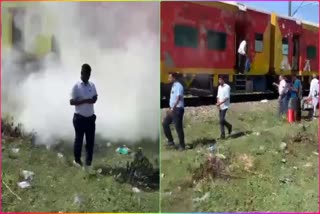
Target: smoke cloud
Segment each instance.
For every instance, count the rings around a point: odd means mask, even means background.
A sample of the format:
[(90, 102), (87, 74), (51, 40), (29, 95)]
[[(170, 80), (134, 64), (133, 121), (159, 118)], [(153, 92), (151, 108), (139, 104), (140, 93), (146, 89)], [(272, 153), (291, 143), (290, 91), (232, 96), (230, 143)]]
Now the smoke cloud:
[[(80, 68), (83, 63), (89, 63), (92, 68), (91, 81), (95, 83), (98, 94), (98, 100), (95, 106), (95, 112), (97, 116), (96, 131), (103, 137), (114, 141), (121, 140), (136, 142), (143, 138), (157, 139), (159, 135), (159, 109), (160, 103), (159, 96), (160, 92), (159, 85), (160, 79), (159, 70), (160, 66), (159, 59), (160, 48), (159, 37), (159, 3), (154, 2), (136, 3), (105, 2), (101, 3), (41, 3), (27, 8), (23, 19), (15, 18), (16, 25), (22, 29), (25, 48), (31, 48), (34, 44), (32, 38), (36, 32), (52, 32), (58, 45), (59, 58), (52, 54), (45, 57), (42, 61), (39, 69), (39, 63), (22, 63), (23, 52), (15, 50), (3, 56), (2, 63), (2, 111), (13, 116), (17, 122), (21, 122), (27, 131), (35, 130), (39, 137), (40, 143), (53, 144), (57, 138), (72, 139), (74, 135), (72, 120), (74, 107), (69, 105), (69, 101), (72, 87), (80, 78)], [(51, 16), (50, 25), (36, 22), (33, 13), (37, 18)], [(21, 23), (28, 20), (34, 20), (28, 29)]]

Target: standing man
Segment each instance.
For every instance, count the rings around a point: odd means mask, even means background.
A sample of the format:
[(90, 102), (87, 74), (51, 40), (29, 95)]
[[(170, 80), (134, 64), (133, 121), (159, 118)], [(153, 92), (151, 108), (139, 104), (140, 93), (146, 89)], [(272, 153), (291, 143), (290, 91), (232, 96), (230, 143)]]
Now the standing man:
[(81, 70), (81, 81), (78, 82), (73, 86), (71, 96), (70, 105), (75, 106), (75, 111), (73, 119), (73, 123), (75, 131), (74, 154), (74, 165), (78, 167), (83, 167), (81, 156), (84, 134), (86, 138), (86, 146), (85, 144), (86, 152), (86, 157), (85, 166), (86, 168), (90, 167), (92, 162), (94, 145), (95, 137), (95, 126), (96, 116), (94, 113), (94, 105), (97, 100), (97, 92), (94, 84), (89, 81), (91, 73), (91, 67), (87, 64), (83, 64)]
[(232, 125), (226, 121), (225, 117), (230, 104), (230, 93), (231, 89), (229, 85), (225, 83), (224, 79), (220, 76), (219, 79), (219, 84), (217, 98), (217, 102), (216, 106), (218, 107), (219, 111), (219, 119), (221, 135), (220, 137), (221, 139), (225, 139), (225, 126), (226, 126), (228, 130), (228, 134), (230, 135), (232, 131)]
[(247, 55), (246, 51), (247, 49), (247, 43), (245, 39), (240, 43), (238, 50), (238, 71), (241, 75), (242, 74), (244, 73)]
[(288, 109), (287, 96), (288, 90), (288, 86), (284, 76), (282, 75), (280, 75), (279, 78), (279, 85), (275, 83), (273, 84), (278, 87), (278, 91), (279, 95), (278, 99), (279, 105), (279, 117), (286, 115)]
[(313, 109), (313, 113), (312, 115), (315, 119), (316, 117), (317, 107), (319, 99), (319, 82), (317, 78), (317, 76), (314, 72), (313, 77), (313, 78), (310, 84), (310, 89), (309, 93), (308, 98), (312, 100)]
[(162, 124), (163, 126), (164, 133), (168, 141), (168, 146), (170, 147), (175, 146), (170, 128), (170, 124), (173, 122), (175, 125), (176, 131), (178, 135), (180, 145), (178, 146), (178, 150), (182, 151), (185, 150), (184, 134), (183, 127), (184, 105), (184, 89), (182, 85), (178, 80), (178, 74), (176, 73), (173, 73), (169, 74), (169, 81), (173, 84), (171, 90), (170, 98), (170, 102), (169, 104), (170, 108), (167, 113), (166, 117), (164, 119)]
[(296, 74), (292, 74), (292, 86), (290, 92), (291, 90), (291, 96), (289, 104), (290, 108), (294, 109), (296, 113), (296, 120), (299, 121), (301, 120), (301, 103), (302, 87), (301, 82), (296, 76)]

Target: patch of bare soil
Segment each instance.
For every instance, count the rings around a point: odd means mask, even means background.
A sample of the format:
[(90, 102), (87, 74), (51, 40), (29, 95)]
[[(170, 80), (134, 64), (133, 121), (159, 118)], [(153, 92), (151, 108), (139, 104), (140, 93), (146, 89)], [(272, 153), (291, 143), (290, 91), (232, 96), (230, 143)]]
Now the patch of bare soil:
[(314, 136), (304, 132), (298, 132), (298, 133), (290, 137), (289, 138), (289, 142), (293, 143), (297, 143), (310, 144), (314, 143)]
[(192, 180), (195, 182), (196, 182), (210, 178), (212, 179), (217, 178), (225, 178), (229, 176), (227, 170), (226, 165), (222, 159), (214, 155), (210, 155), (207, 160), (196, 169), (193, 172)]
[(238, 161), (237, 162), (241, 164), (242, 166), (243, 164), (243, 168), (244, 170), (250, 172), (254, 165), (254, 160), (252, 156), (246, 154), (242, 154), (238, 157)]

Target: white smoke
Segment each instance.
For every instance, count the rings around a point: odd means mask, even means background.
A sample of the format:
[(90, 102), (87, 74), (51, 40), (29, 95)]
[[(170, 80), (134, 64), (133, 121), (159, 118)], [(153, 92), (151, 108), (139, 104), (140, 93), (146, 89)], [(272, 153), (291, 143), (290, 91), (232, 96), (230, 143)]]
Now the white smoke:
[[(54, 143), (53, 139), (60, 138), (72, 139), (74, 135), (72, 120), (74, 108), (69, 103), (71, 88), (80, 78), (80, 68), (83, 63), (89, 63), (92, 68), (91, 81), (95, 83), (98, 94), (98, 100), (95, 106), (95, 112), (97, 116), (97, 133), (110, 140), (124, 140), (134, 142), (144, 138), (157, 139), (159, 134), (159, 81), (159, 58), (160, 49), (159, 36), (159, 3), (154, 2), (134, 3), (102, 2), (104, 3), (40, 3), (27, 9), (25, 19), (36, 11), (41, 11), (40, 17), (50, 16), (54, 18), (52, 28), (42, 24), (42, 28), (34, 24), (32, 32), (23, 34), (27, 40), (30, 35), (36, 31), (42, 32), (52, 30), (58, 43), (60, 58), (59, 64), (54, 57), (48, 56), (43, 61), (44, 68), (39, 72), (32, 72), (36, 69), (31, 66), (21, 67), (17, 60), (21, 52), (12, 52), (3, 58), (2, 74), (3, 112), (7, 112), (14, 116), (17, 121), (22, 123), (27, 131), (35, 130), (43, 143), (48, 144)], [(26, 46), (31, 47), (32, 45), (25, 42)]]

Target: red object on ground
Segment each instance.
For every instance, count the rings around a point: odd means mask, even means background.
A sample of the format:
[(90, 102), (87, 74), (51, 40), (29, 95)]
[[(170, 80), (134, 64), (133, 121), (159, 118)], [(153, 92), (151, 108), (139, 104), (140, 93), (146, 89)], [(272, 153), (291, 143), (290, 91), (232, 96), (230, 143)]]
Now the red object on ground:
[(288, 109), (288, 122), (291, 123), (295, 122), (295, 111), (292, 109)]

